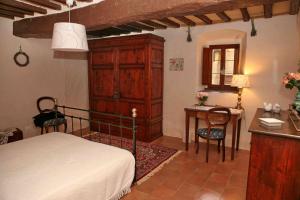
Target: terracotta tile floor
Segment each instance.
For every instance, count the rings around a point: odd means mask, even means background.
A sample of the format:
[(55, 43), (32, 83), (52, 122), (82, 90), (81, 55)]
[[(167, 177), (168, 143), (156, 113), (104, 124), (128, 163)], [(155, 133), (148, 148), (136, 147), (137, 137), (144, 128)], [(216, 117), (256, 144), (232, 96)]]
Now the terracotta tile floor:
[(241, 150), (237, 152), (234, 162), (230, 160), (230, 149), (226, 147), (226, 158), (225, 162), (221, 162), (221, 154), (218, 154), (216, 145), (211, 146), (209, 156), (209, 162), (205, 163), (205, 143), (200, 143), (199, 155), (195, 154), (194, 144), (190, 144), (190, 148), (188, 152), (184, 151), (184, 145), (180, 139), (164, 136), (155, 141), (153, 143), (169, 147), (178, 149), (183, 151), (182, 153), (169, 163), (164, 166), (162, 170), (157, 173), (145, 182), (140, 185), (133, 186), (131, 193), (125, 196), (122, 200), (188, 200), (192, 199), (203, 200), (244, 200), (246, 193), (247, 177), (249, 157), (249, 151)]

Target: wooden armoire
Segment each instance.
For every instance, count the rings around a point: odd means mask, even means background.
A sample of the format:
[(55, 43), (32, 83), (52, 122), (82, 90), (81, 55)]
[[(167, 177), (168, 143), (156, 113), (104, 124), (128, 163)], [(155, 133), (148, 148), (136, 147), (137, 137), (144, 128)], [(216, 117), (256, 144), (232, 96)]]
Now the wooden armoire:
[[(131, 116), (132, 107), (137, 109), (137, 139), (143, 141), (150, 142), (162, 135), (163, 92), (164, 39), (158, 36), (151, 34), (144, 34), (140, 35), (128, 36), (91, 40), (89, 42), (89, 95), (90, 109), (101, 112), (117, 114), (121, 114), (127, 116)], [(94, 119), (99, 119), (102, 121), (118, 123), (118, 119), (114, 119), (106, 116), (90, 115)], [(111, 131), (115, 134), (120, 134), (120, 129), (112, 127)], [(121, 131), (127, 138), (132, 135), (125, 131)], [(107, 132), (107, 127), (102, 127), (103, 131)], [(124, 124), (131, 122), (122, 122)], [(98, 128), (90, 126), (94, 129)]]

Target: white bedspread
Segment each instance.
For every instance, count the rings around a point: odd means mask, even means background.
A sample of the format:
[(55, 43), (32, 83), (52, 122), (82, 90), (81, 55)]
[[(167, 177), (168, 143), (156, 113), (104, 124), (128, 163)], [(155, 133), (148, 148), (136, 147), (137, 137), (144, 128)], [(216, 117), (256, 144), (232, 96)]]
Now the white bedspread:
[(130, 152), (122, 149), (90, 141), (74, 136), (62, 133), (51, 133), (0, 146), (0, 200), (105, 200), (116, 199), (129, 190), (134, 176), (134, 172), (135, 160)]

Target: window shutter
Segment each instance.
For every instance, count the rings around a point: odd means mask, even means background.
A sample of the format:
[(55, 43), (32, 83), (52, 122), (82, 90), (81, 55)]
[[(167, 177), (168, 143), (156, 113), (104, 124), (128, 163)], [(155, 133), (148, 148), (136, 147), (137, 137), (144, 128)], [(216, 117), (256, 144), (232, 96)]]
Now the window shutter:
[(212, 60), (211, 55), (211, 49), (209, 48), (203, 48), (202, 67), (202, 85), (209, 85), (211, 82), (211, 58)]

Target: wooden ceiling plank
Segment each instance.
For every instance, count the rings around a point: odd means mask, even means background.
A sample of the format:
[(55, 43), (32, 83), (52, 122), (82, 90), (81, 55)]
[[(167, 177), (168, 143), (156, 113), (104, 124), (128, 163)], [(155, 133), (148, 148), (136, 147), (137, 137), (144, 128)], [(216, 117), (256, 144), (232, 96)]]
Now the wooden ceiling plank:
[(127, 30), (131, 32), (142, 32), (142, 29), (136, 28), (138, 27), (134, 27), (127, 25), (120, 25), (116, 27), (124, 30)]
[(61, 5), (51, 2), (48, 0), (25, 0), (25, 1), (36, 4), (37, 5), (52, 9), (57, 10), (61, 10)]
[(3, 14), (0, 13), (0, 17), (2, 17), (10, 19), (14, 19), (14, 16)]
[(155, 21), (147, 20), (142, 20), (144, 21), (140, 21), (145, 24), (153, 27), (157, 29), (165, 29), (168, 27), (159, 23), (153, 22)]
[(52, 0), (52, 1), (64, 4), (65, 6), (66, 4), (66, 0)]
[(164, 18), (157, 20), (171, 27), (175, 28), (179, 28), (180, 26), (181, 25), (167, 18)]
[(264, 7), (264, 17), (267, 18), (272, 18), (273, 14), (273, 4), (265, 4), (263, 5)]
[(3, 14), (7, 15), (14, 16), (22, 18), (24, 18), (24, 14), (16, 12), (4, 10), (2, 9), (0, 9), (0, 13)]
[(290, 0), (290, 8), (289, 13), (290, 15), (294, 15), (298, 14), (299, 10), (300, 2), (300, 0)]
[(250, 15), (247, 8), (241, 8), (240, 10), (243, 18), (243, 22), (244, 21), (246, 22), (250, 20)]
[(4, 10), (16, 12), (28, 15), (33, 15), (34, 13), (35, 12), (20, 9), (15, 7), (8, 6), (3, 4), (0, 4), (0, 9), (3, 9)]
[(188, 18), (184, 16), (175, 16), (177, 17), (173, 17), (187, 25), (188, 26), (196, 26), (196, 23)]
[(205, 15), (198, 14), (194, 14), (194, 16), (201, 20), (205, 23), (208, 24), (212, 24), (212, 20), (210, 18)]
[(47, 10), (43, 8), (35, 6), (21, 2), (14, 0), (0, 0), (0, 4), (2, 4), (14, 7), (25, 10), (35, 12), (42, 14), (47, 14)]
[(137, 22), (130, 22), (132, 23), (128, 23), (127, 25), (139, 28), (140, 29), (146, 30), (149, 31), (154, 31), (154, 28), (150, 26), (145, 25)]
[[(169, 0), (165, 3), (161, 3), (161, 0), (151, 0), (151, 5), (147, 1), (135, 0), (106, 0), (95, 4), (77, 9), (72, 10), (72, 22), (77, 23), (84, 24), (87, 30), (96, 30), (128, 23), (135, 21), (139, 21), (155, 19), (161, 19), (174, 16), (186, 16), (196, 14), (204, 15), (218, 12), (222, 12), (225, 10), (231, 10), (254, 6), (258, 6), (266, 3), (288, 1), (286, 0), (219, 0), (215, 1), (209, 0)], [(22, 37), (49, 38), (52, 36), (53, 28), (54, 23), (63, 21), (67, 18), (68, 14), (67, 12), (60, 13), (44, 16), (14, 21), (14, 35)], [(9, 2), (13, 0), (5, 0)]]
[(216, 13), (217, 16), (225, 22), (230, 22), (231, 20), (231, 18), (224, 12), (220, 12)]

